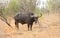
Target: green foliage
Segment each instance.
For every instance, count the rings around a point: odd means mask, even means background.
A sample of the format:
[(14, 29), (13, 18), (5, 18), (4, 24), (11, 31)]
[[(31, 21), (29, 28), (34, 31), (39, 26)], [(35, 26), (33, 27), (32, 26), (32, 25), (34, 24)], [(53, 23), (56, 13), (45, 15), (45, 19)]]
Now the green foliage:
[[(20, 5), (20, 9), (23, 9), (19, 11), (27, 12), (30, 12), (28, 11), (33, 12), (35, 10), (36, 4), (35, 0), (21, 0), (19, 1)], [(23, 11), (23, 10), (24, 10), (25, 11)]]
[(40, 9), (37, 9), (33, 12), (39, 16), (41, 16), (42, 12), (43, 13)]
[(47, 9), (51, 11), (54, 4), (53, 1), (49, 1), (48, 4), (48, 8)]
[(49, 10), (54, 12), (58, 11), (58, 10), (60, 7), (60, 0), (50, 0), (48, 3), (48, 8)]
[[(25, 0), (18, 2), (18, 0), (11, 0), (11, 2), (4, 8), (3, 12), (5, 15), (6, 16), (13, 16), (17, 13), (19, 13), (17, 12), (21, 10), (19, 9), (25, 8), (25, 10), (30, 11), (34, 11), (34, 13), (37, 13), (35, 14), (40, 15), (40, 13), (43, 13), (41, 11), (37, 9), (35, 11), (35, 6), (36, 8), (35, 3), (36, 2), (32, 2), (32, 0), (28, 3), (28, 2), (25, 2), (26, 1)], [(21, 4), (22, 8), (20, 8), (20, 6)], [(21, 3), (24, 2), (26, 3)], [(22, 9), (22, 11), (23, 11), (23, 10)]]
[(19, 11), (18, 10), (18, 4), (17, 0), (15, 0), (11, 1), (11, 3), (9, 5), (9, 9), (14, 11), (15, 12)]
[(7, 7), (6, 5), (5, 11), (4, 9), (5, 15), (11, 15), (9, 16), (14, 15), (19, 11), (19, 8), (18, 1), (16, 0), (12, 0), (8, 5)]

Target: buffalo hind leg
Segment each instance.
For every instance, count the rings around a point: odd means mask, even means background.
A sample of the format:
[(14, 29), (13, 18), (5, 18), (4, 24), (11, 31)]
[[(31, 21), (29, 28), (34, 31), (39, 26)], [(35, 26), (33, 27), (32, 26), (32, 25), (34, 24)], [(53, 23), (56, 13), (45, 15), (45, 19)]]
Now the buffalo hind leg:
[(29, 24), (27, 25), (28, 27), (28, 32), (29, 30)]
[(18, 22), (15, 22), (15, 25), (17, 29), (19, 29)]

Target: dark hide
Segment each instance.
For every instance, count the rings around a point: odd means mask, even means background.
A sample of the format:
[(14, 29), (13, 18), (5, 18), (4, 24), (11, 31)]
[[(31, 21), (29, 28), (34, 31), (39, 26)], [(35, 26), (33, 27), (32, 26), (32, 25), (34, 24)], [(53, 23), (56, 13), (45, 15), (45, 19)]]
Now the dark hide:
[(37, 22), (38, 18), (34, 13), (21, 13), (19, 14), (18, 14), (14, 17), (15, 21), (15, 26), (19, 29), (18, 23), (25, 24), (27, 24), (28, 28), (28, 30), (32, 30), (32, 28), (33, 22)]

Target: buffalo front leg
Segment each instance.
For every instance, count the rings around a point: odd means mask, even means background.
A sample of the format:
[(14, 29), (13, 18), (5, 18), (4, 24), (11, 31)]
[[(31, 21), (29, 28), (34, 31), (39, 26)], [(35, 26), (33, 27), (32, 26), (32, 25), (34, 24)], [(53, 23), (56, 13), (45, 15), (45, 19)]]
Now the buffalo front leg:
[(28, 31), (32, 31), (32, 24), (28, 24)]
[(30, 30), (32, 31), (32, 23), (30, 26)]
[(32, 25), (30, 25), (30, 29), (32, 32)]

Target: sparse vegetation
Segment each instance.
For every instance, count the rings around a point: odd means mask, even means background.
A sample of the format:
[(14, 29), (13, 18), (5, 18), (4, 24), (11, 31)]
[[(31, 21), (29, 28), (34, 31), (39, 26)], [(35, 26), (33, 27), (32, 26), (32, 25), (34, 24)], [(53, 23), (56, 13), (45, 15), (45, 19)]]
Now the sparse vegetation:
[[(36, 1), (38, 0), (11, 0), (10, 2), (5, 4), (6, 3), (0, 3), (0, 38), (18, 38), (16, 37), (21, 38), (59, 38), (60, 36), (60, 0), (50, 0), (48, 3), (48, 4), (47, 8), (43, 8), (43, 9), (36, 8)], [(24, 13), (28, 12), (32, 12), (38, 15), (39, 16), (40, 16), (42, 12), (42, 17), (38, 19), (39, 22), (41, 26), (40, 27), (37, 22), (37, 25), (33, 24), (33, 30), (31, 31), (27, 31), (27, 28), (26, 27), (28, 26), (24, 25), (22, 27), (22, 24), (18, 24), (20, 25), (19, 28), (20, 26), (19, 31), (16, 30), (14, 22), (16, 21), (13, 19), (13, 17), (17, 14), (21, 12)], [(12, 28), (8, 27), (11, 26), (14, 28)], [(8, 26), (8, 25), (9, 25), (10, 26)], [(12, 18), (11, 18), (11, 17), (12, 17)]]

